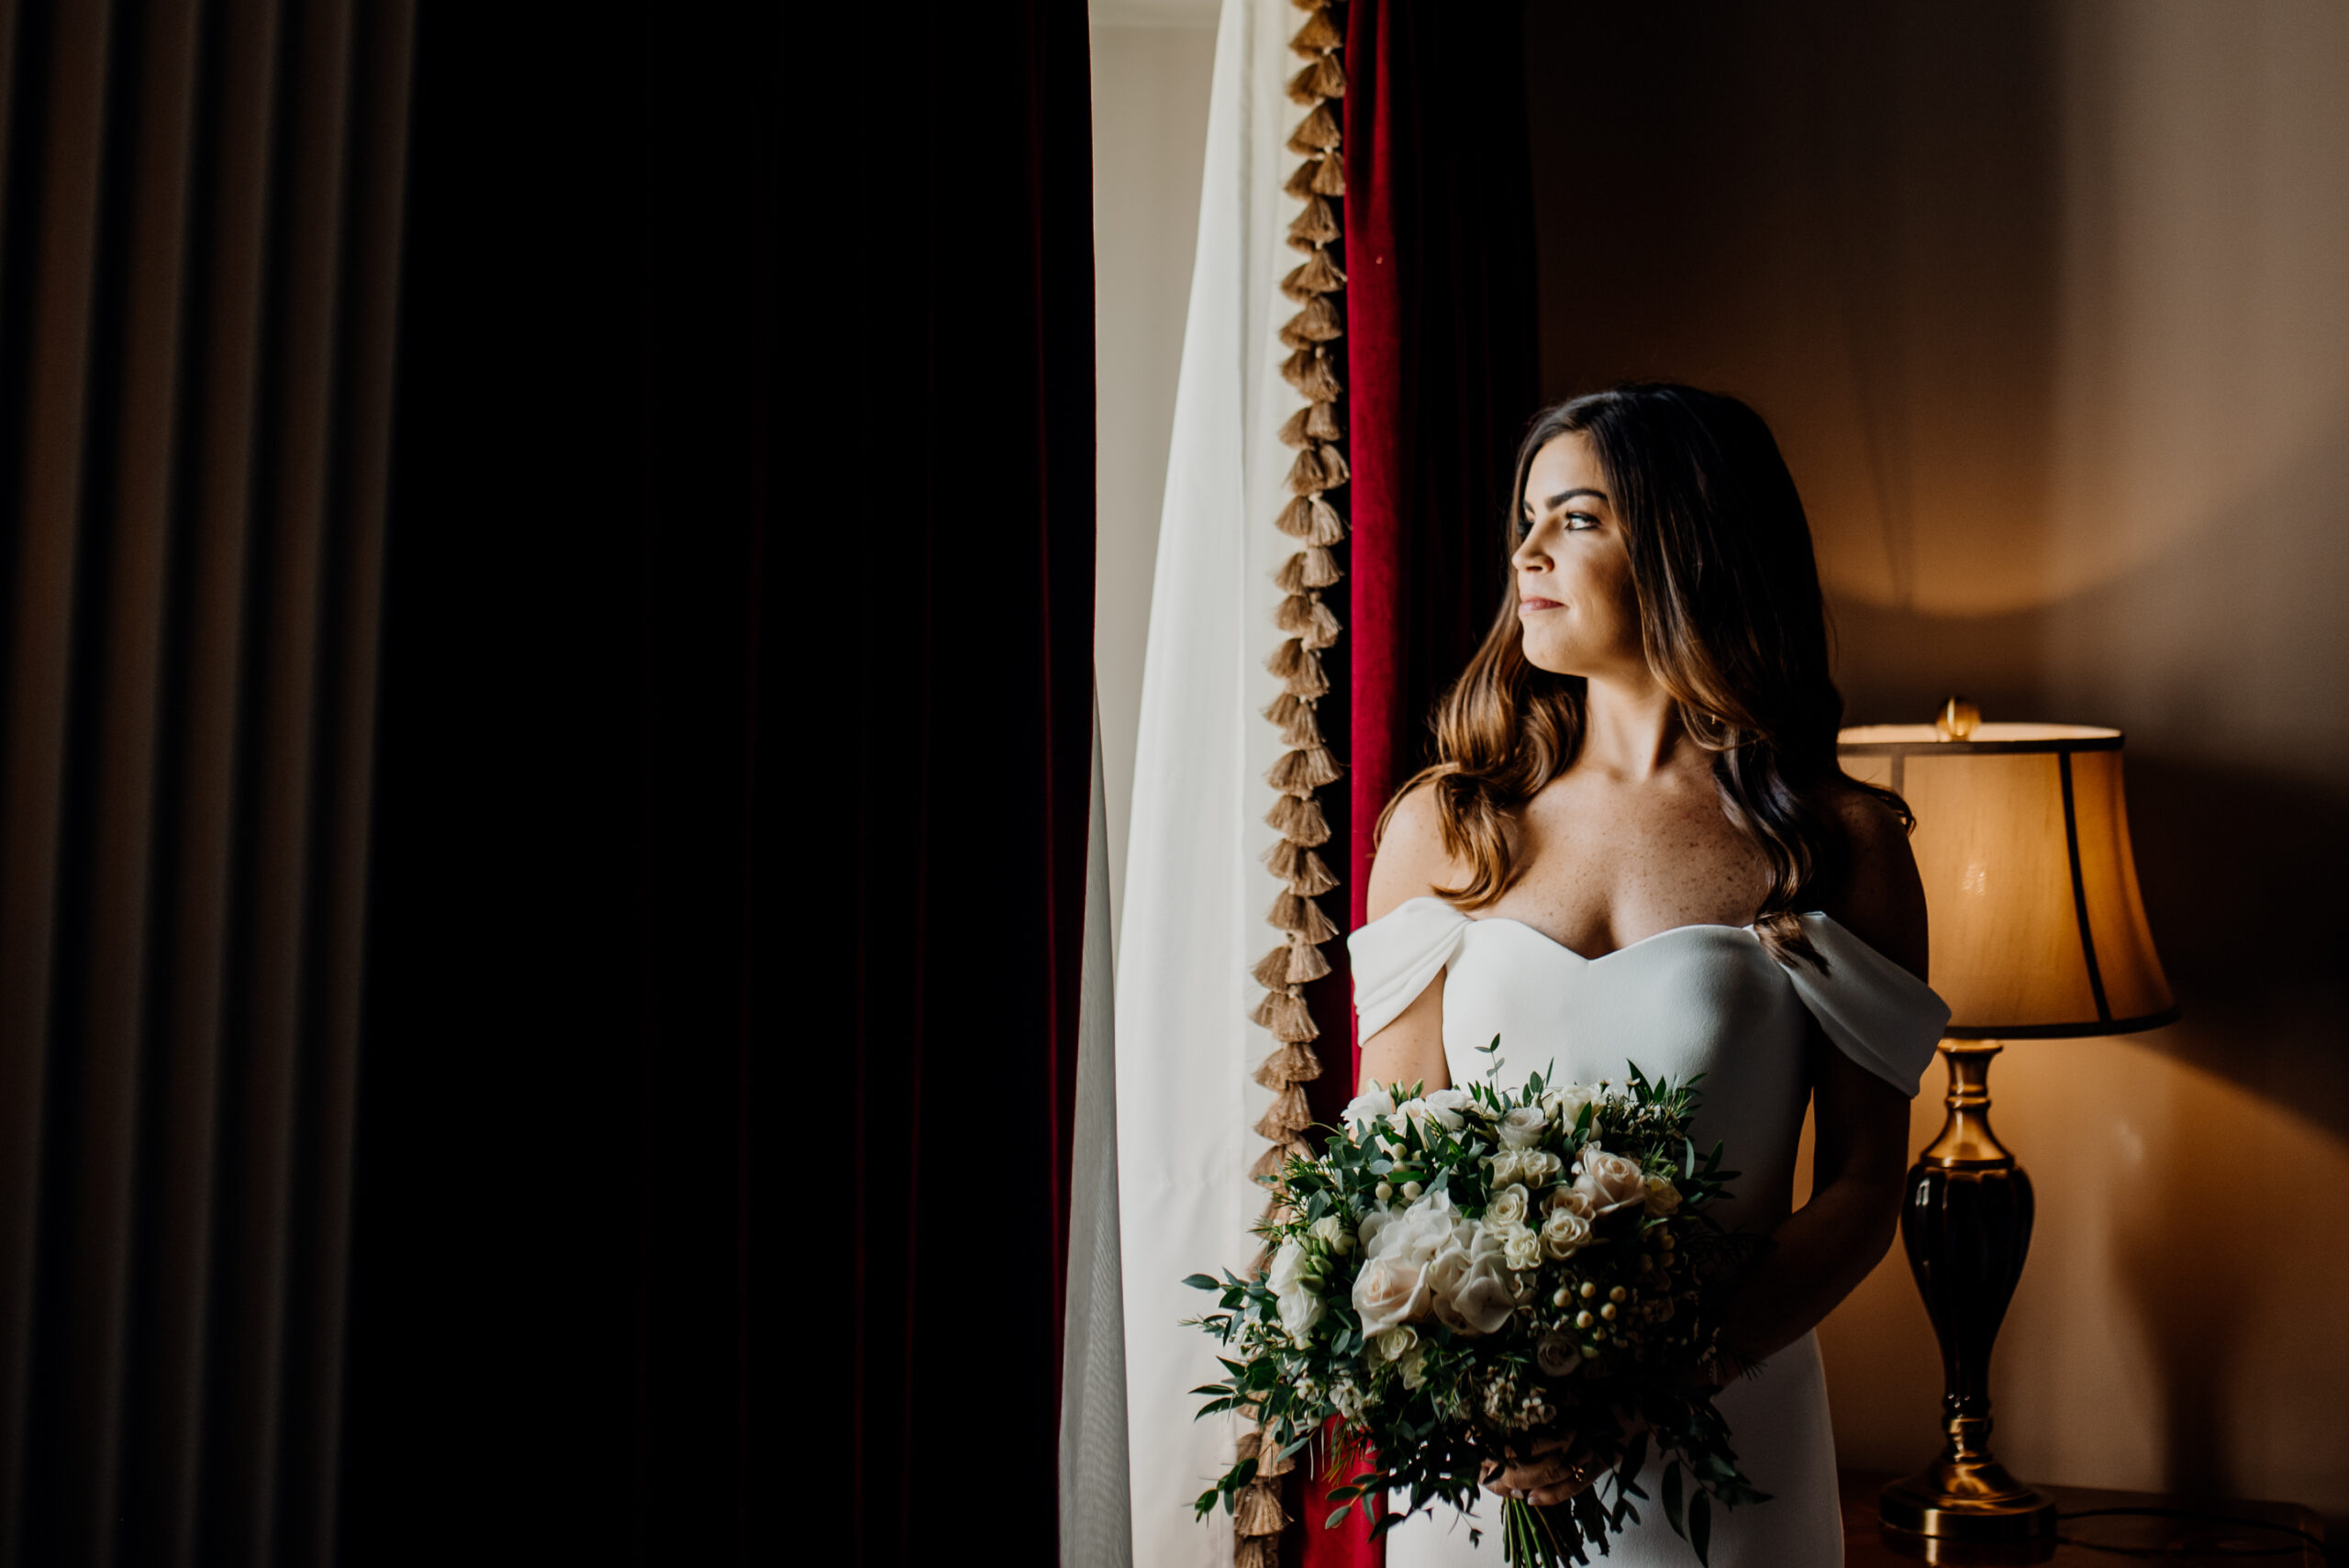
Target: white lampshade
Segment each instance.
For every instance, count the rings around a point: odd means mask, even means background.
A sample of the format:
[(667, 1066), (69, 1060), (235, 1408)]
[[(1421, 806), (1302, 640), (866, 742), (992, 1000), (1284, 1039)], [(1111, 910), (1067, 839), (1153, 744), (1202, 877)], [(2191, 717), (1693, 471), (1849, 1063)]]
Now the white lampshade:
[(2111, 1035), (2158, 1027), (2178, 1016), (2143, 913), (2127, 823), (2119, 730), (2059, 725), (1984, 724), (1962, 739), (1947, 739), (1932, 724), (1846, 728), (1838, 744), (1843, 767), (1854, 778), (1891, 788), (1906, 798), (1918, 818), (1911, 842), (1926, 890), (1931, 928), (1931, 981), (1954, 1011), (1947, 1035), (1958, 1039), (2021, 1039)]

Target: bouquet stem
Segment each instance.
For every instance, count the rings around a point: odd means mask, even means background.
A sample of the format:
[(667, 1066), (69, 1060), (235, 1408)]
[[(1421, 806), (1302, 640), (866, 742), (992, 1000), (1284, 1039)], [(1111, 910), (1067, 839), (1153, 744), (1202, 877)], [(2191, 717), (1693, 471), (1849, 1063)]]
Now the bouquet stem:
[(1501, 1507), (1504, 1560), (1509, 1568), (1564, 1568), (1565, 1564), (1587, 1562), (1581, 1531), (1571, 1504), (1536, 1505), (1514, 1498), (1503, 1500)]

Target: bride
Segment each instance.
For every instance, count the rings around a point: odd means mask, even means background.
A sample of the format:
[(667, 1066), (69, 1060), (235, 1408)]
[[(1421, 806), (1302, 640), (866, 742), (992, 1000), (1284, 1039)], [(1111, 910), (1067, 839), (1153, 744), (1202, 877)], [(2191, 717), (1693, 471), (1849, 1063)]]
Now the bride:
[[(1705, 1073), (1699, 1146), (1720, 1140), (1741, 1175), (1723, 1218), (1767, 1241), (1737, 1286), (1709, 1376), (1746, 1473), (1772, 1500), (1716, 1514), (1710, 1558), (1716, 1568), (1818, 1568), (1843, 1561), (1832, 1440), (1814, 1327), (1884, 1255), (1894, 1230), (1907, 1162), (1908, 1104), (1949, 1015), (1926, 984), (1926, 911), (1898, 797), (1844, 777), (1834, 758), (1840, 716), (1808, 522), (1784, 461), (1762, 419), (1736, 399), (1674, 385), (1637, 385), (1571, 400), (1539, 417), (1518, 456), (1511, 591), (1495, 625), (1436, 717), (1440, 758), (1387, 807), (1369, 889), (1370, 921), (1350, 937), (1365, 1078), (1448, 1087), (1486, 1073), (1481, 1049), (1498, 1035), (1504, 1084), (1549, 1068), (1572, 1080), (1621, 1079), (1627, 1059), (1652, 1075)], [(1498, 1561), (1494, 1509), (1466, 1521), (1442, 1507), (1395, 1529), (1389, 1568)], [(1555, 1447), (1486, 1478), (1489, 1491), (1544, 1503), (1564, 1500), (1596, 1479), (1570, 1450)], [(1616, 1564), (1694, 1563), (1694, 1554), (1649, 1504), (1609, 1558)], [(1807, 1105), (1816, 1108), (1812, 1192), (1792, 1209), (1796, 1149)]]

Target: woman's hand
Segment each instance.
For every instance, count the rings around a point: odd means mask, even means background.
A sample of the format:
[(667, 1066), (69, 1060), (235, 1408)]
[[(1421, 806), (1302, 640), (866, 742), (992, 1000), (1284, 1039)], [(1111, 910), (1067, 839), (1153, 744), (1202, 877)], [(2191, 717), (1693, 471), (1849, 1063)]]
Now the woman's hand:
[(1497, 1462), (1486, 1462), (1482, 1477), (1484, 1486), (1495, 1495), (1541, 1507), (1566, 1502), (1594, 1483), (1607, 1468), (1597, 1456), (1571, 1457), (1572, 1442), (1570, 1439), (1547, 1439), (1534, 1444), (1531, 1457), (1517, 1464), (1503, 1466)]

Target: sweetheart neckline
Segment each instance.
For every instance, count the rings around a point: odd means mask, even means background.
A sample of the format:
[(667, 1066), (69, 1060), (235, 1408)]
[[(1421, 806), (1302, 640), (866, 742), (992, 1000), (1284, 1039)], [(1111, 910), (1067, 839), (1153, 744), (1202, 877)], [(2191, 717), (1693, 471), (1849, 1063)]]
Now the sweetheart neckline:
[(1462, 918), (1470, 925), (1491, 923), (1512, 926), (1527, 932), (1551, 948), (1586, 965), (1596, 965), (1670, 936), (1688, 931), (1730, 931), (1752, 934), (1754, 929), (1752, 922), (1742, 926), (1718, 922), (1692, 922), (1667, 928), (1595, 957), (1586, 955), (1529, 923), (1513, 917), (1497, 916), (1472, 917), (1463, 915)]

